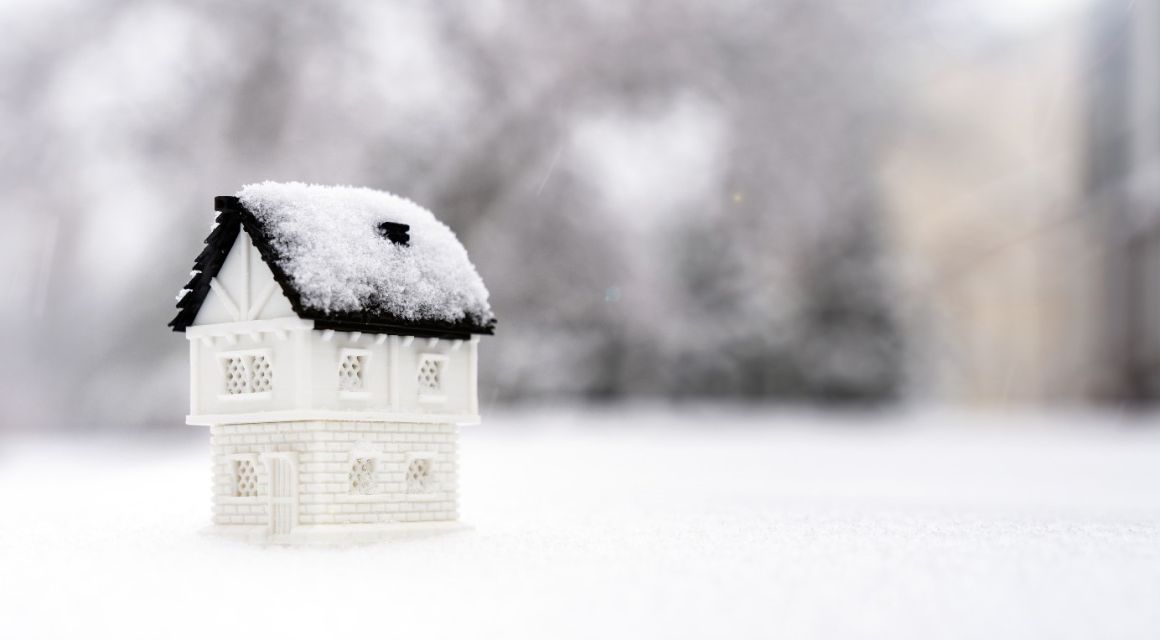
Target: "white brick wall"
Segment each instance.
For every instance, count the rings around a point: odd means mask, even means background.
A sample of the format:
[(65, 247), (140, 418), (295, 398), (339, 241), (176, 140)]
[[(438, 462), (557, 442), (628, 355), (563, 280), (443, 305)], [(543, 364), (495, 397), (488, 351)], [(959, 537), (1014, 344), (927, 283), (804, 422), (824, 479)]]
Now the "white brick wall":
[[(211, 427), (213, 468), (214, 524), (263, 525), (267, 523), (267, 502), (269, 495), (268, 467), (258, 459), (258, 497), (238, 498), (233, 496), (233, 468), (231, 455), (294, 451), (297, 455), (298, 525), (380, 524), (404, 522), (451, 521), (457, 519), (457, 426), (441, 424), (351, 422), (285, 422), (257, 424), (219, 425)], [(430, 491), (422, 494), (408, 493), (405, 477), (409, 453), (435, 453), (430, 473)], [(375, 477), (377, 492), (370, 495), (351, 493), (349, 474), (354, 457), (372, 457), (376, 460)]]

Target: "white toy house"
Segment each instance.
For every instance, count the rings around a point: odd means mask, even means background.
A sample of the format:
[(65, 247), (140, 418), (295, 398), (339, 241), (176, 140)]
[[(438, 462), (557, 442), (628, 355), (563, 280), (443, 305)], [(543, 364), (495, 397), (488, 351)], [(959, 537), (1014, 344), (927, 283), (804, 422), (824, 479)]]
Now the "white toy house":
[(478, 423), (477, 352), (479, 334), (492, 334), (495, 322), (483, 283), (453, 232), (426, 210), (405, 199), (367, 189), (267, 182), (243, 188), (236, 197), (216, 197), (217, 219), (187, 284), (178, 295), (179, 313), (169, 326), (187, 336), (190, 358), (190, 424), (210, 426), (213, 463), (214, 530), (256, 540), (294, 541), (372, 539), (394, 531), (451, 526), (457, 519), (457, 425)]

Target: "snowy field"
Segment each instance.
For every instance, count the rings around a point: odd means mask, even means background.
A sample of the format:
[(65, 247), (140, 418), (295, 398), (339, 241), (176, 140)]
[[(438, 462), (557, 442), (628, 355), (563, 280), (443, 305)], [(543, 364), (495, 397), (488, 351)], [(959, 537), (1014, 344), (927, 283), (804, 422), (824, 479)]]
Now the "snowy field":
[(728, 638), (1160, 638), (1160, 418), (1078, 417), (973, 417), (939, 414), (876, 417), (799, 413), (720, 413), (705, 409), (677, 412), (491, 412), (484, 426), (463, 428), (461, 517), (475, 528), (453, 534), (342, 549), (261, 548), (201, 535), (209, 516), (208, 454), (201, 435), (163, 445), (27, 440), (3, 444), (0, 463), (0, 638)]

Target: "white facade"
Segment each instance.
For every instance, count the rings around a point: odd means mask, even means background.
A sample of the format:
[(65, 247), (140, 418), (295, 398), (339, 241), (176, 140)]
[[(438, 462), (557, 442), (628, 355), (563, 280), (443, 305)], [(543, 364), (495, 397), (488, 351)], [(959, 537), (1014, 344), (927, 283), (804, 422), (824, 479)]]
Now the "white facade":
[(478, 338), (459, 340), (320, 330), (296, 314), (245, 232), (240, 232), (186, 335), (189, 342), (191, 391), (188, 423), (212, 428), (214, 521), (215, 530), (257, 539), (299, 541), (372, 537), (422, 524), (427, 527), (451, 524), (457, 519), (456, 425), (479, 422), (476, 380)]
[(377, 533), (402, 529), (409, 523), (448, 523), (457, 520), (456, 426), (444, 424), (377, 422), (295, 421), (248, 424), (225, 424), (212, 426), (214, 525), (219, 529), (256, 539), (282, 535), (298, 539), (375, 537)]

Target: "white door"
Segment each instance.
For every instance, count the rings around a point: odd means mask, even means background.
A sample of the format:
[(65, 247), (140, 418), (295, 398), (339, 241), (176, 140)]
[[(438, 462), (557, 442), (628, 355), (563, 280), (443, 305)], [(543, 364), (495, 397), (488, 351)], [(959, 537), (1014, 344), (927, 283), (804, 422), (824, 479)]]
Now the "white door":
[(274, 535), (290, 533), (296, 521), (296, 466), (291, 454), (270, 454), (267, 460), (267, 465), (270, 474), (269, 481), (269, 525), (270, 533)]

